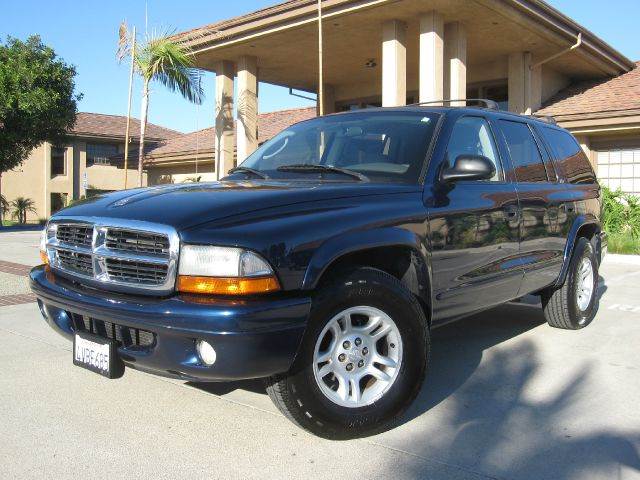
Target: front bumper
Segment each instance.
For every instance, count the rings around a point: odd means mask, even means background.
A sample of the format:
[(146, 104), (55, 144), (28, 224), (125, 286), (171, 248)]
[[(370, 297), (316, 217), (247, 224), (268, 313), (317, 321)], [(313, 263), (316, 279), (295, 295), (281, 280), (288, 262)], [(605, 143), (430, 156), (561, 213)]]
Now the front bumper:
[[(277, 296), (261, 299), (226, 299), (176, 296), (168, 298), (139, 297), (90, 289), (55, 276), (47, 266), (34, 267), (30, 274), (31, 287), (37, 298), (43, 316), (52, 329), (72, 340), (75, 329), (75, 319), (83, 316), (153, 333), (156, 337), (153, 343), (145, 347), (120, 345), (118, 351), (126, 366), (155, 374), (194, 381), (223, 381), (265, 377), (286, 371), (290, 368), (302, 339), (311, 305), (310, 298)], [(211, 366), (204, 366), (198, 358), (195, 345), (197, 339), (207, 340), (217, 351), (217, 361)]]

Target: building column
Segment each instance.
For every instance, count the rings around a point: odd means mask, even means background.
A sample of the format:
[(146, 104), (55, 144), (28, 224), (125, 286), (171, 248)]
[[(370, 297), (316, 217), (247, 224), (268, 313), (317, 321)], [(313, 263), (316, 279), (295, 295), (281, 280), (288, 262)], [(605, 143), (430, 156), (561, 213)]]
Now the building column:
[[(332, 85), (324, 83), (323, 86), (323, 112), (325, 115), (335, 113), (335, 89)], [(316, 111), (317, 115), (320, 115), (320, 109), (319, 98), (316, 103)]]
[(233, 111), (234, 79), (235, 70), (233, 63), (226, 61), (219, 61), (215, 69), (216, 74), (215, 137), (215, 160), (216, 178), (219, 179), (225, 176), (230, 169), (234, 167), (234, 130)]
[(406, 26), (403, 22), (396, 20), (384, 21), (383, 28), (382, 55), (382, 106), (386, 107), (401, 106), (406, 104), (406, 97), (407, 93), (406, 86)]
[(532, 68), (532, 54), (529, 52), (516, 52), (509, 55), (508, 60), (508, 83), (509, 111), (515, 113), (530, 115), (540, 109), (542, 100), (542, 90), (541, 67)]
[(443, 70), (444, 64), (444, 25), (442, 15), (435, 11), (431, 11), (421, 16), (420, 21), (419, 62), (419, 102), (430, 102), (440, 100), (444, 98), (444, 74)]
[(257, 61), (256, 57), (250, 56), (243, 56), (238, 60), (237, 71), (238, 87), (237, 124), (237, 163), (239, 164), (258, 148), (258, 98)]
[(43, 201), (44, 199), (44, 217), (48, 219), (51, 215), (50, 194), (51, 168), (51, 143), (45, 142), (43, 145), (44, 163), (44, 186), (43, 190), (44, 196)]
[(592, 150), (590, 143), (590, 138), (586, 135), (574, 135), (577, 141), (589, 160), (595, 173), (598, 173), (597, 157), (597, 153)]
[(444, 30), (444, 46), (445, 68), (444, 73), (445, 95), (447, 99), (452, 100), (458, 99), (462, 100), (466, 99), (467, 81), (466, 65), (467, 61), (467, 38), (464, 26), (459, 22), (453, 22), (445, 25)]

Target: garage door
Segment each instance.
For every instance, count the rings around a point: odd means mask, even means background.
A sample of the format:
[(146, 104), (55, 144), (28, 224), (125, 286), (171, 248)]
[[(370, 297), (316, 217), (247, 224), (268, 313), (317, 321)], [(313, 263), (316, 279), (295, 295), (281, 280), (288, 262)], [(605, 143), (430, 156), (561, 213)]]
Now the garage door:
[(597, 173), (601, 185), (606, 186), (613, 190), (621, 189), (622, 191), (640, 196), (640, 148), (635, 149), (603, 150), (597, 152)]

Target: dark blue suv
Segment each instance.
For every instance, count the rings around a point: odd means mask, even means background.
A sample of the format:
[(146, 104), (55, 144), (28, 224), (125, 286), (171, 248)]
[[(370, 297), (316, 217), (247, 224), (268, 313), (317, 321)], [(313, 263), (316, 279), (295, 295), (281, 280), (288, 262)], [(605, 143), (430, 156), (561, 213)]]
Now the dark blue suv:
[(114, 379), (123, 374), (125, 367), (197, 382), (265, 378), (269, 395), (288, 418), (317, 435), (332, 438), (354, 438), (387, 428), (415, 398), (429, 364), (430, 331), (441, 324), (533, 293), (541, 296), (545, 317), (554, 328), (579, 329), (589, 324), (596, 314), (598, 267), (607, 243), (601, 228), (600, 190), (589, 161), (572, 135), (550, 122), (484, 108), (413, 106), (366, 110), (326, 116), (296, 124), (269, 140), (221, 182), (161, 186), (108, 194), (73, 205), (52, 217), (43, 233), (41, 249), (44, 264), (32, 270), (30, 279), (44, 318), (57, 331), (74, 341), (73, 363)]

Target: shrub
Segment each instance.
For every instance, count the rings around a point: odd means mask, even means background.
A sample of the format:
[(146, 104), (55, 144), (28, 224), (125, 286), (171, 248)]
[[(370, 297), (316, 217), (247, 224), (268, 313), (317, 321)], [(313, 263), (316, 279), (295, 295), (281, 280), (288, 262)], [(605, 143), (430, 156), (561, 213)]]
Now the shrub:
[(603, 226), (606, 232), (610, 235), (628, 235), (634, 240), (640, 240), (640, 199), (633, 195), (618, 190), (612, 191), (606, 187), (602, 187), (603, 209)]

